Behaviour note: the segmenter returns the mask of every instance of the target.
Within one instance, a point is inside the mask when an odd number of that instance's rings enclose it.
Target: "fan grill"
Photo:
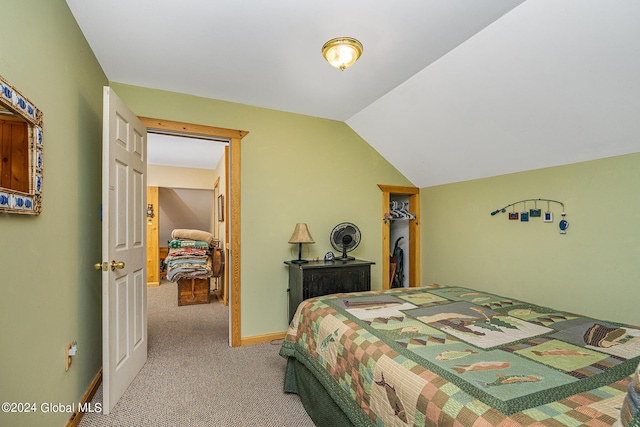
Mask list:
[[[342,253],[341,257],[334,259],[342,261],[354,260],[356,258],[354,257],[347,256],[347,252],[353,251],[360,243],[361,235],[360,231],[356,225],[348,222],[340,223],[331,231],[330,240],[333,248]]]

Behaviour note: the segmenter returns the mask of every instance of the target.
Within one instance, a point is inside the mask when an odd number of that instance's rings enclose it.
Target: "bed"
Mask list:
[[[306,300],[299,305],[279,352],[286,358],[285,391],[299,394],[307,412],[318,426],[541,426],[614,425],[619,419],[631,378],[640,362],[640,328],[560,311],[468,288],[434,286],[331,295]]]

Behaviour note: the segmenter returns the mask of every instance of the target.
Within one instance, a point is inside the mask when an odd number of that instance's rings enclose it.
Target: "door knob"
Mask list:
[[[112,272],[113,270],[114,272],[116,268],[119,269],[124,269],[125,265],[125,263],[121,261],[122,262],[116,262],[114,259],[110,264]]]
[[[95,270],[102,270],[103,268],[103,263],[99,262],[97,263],[95,263],[93,267],[94,267]],[[106,270],[106,265],[105,267],[105,272]]]

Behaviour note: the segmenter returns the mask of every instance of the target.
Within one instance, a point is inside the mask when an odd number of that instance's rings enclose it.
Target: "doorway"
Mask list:
[[[191,137],[218,138],[229,140],[229,145],[226,151],[227,164],[225,173],[226,175],[227,197],[224,204],[224,217],[229,220],[227,228],[229,235],[226,250],[227,255],[225,268],[228,272],[228,298],[230,307],[229,314],[229,343],[232,347],[241,346],[240,291],[240,261],[241,257],[240,238],[240,200],[241,140],[249,132],[195,124],[152,118],[140,117],[140,119],[147,128],[149,133],[160,133]]]
[[[217,183],[226,183],[226,157],[228,143],[227,139],[169,135],[148,131],[147,136],[147,277],[148,286],[157,286],[165,275],[166,269],[162,260],[166,259],[173,229],[191,229],[207,231],[213,235],[216,248],[216,259],[221,259],[218,255],[226,242],[225,223],[216,220],[217,209],[214,202]],[[224,191],[216,195],[226,195]],[[219,279],[214,283],[219,286]]]
[[[404,281],[407,287],[420,287],[420,198],[419,189],[415,187],[393,186],[379,184],[378,186],[382,192],[382,209],[381,218],[385,218],[390,212],[393,200],[405,200],[413,218],[402,219],[406,226],[405,238],[409,241],[403,242],[409,250],[404,255],[407,267],[404,272],[408,279]],[[392,268],[392,260],[394,246],[397,239],[395,234],[392,242],[392,230],[395,219],[384,219],[382,227],[382,290],[391,288],[395,271]]]

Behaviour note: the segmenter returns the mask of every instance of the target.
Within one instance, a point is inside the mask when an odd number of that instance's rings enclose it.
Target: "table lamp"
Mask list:
[[[301,258],[302,254],[302,243],[315,243],[309,232],[308,228],[306,223],[297,223],[295,227],[294,231],[288,243],[293,244],[298,244],[298,260],[291,260],[292,263],[297,264],[301,264],[308,263],[308,261]]]

